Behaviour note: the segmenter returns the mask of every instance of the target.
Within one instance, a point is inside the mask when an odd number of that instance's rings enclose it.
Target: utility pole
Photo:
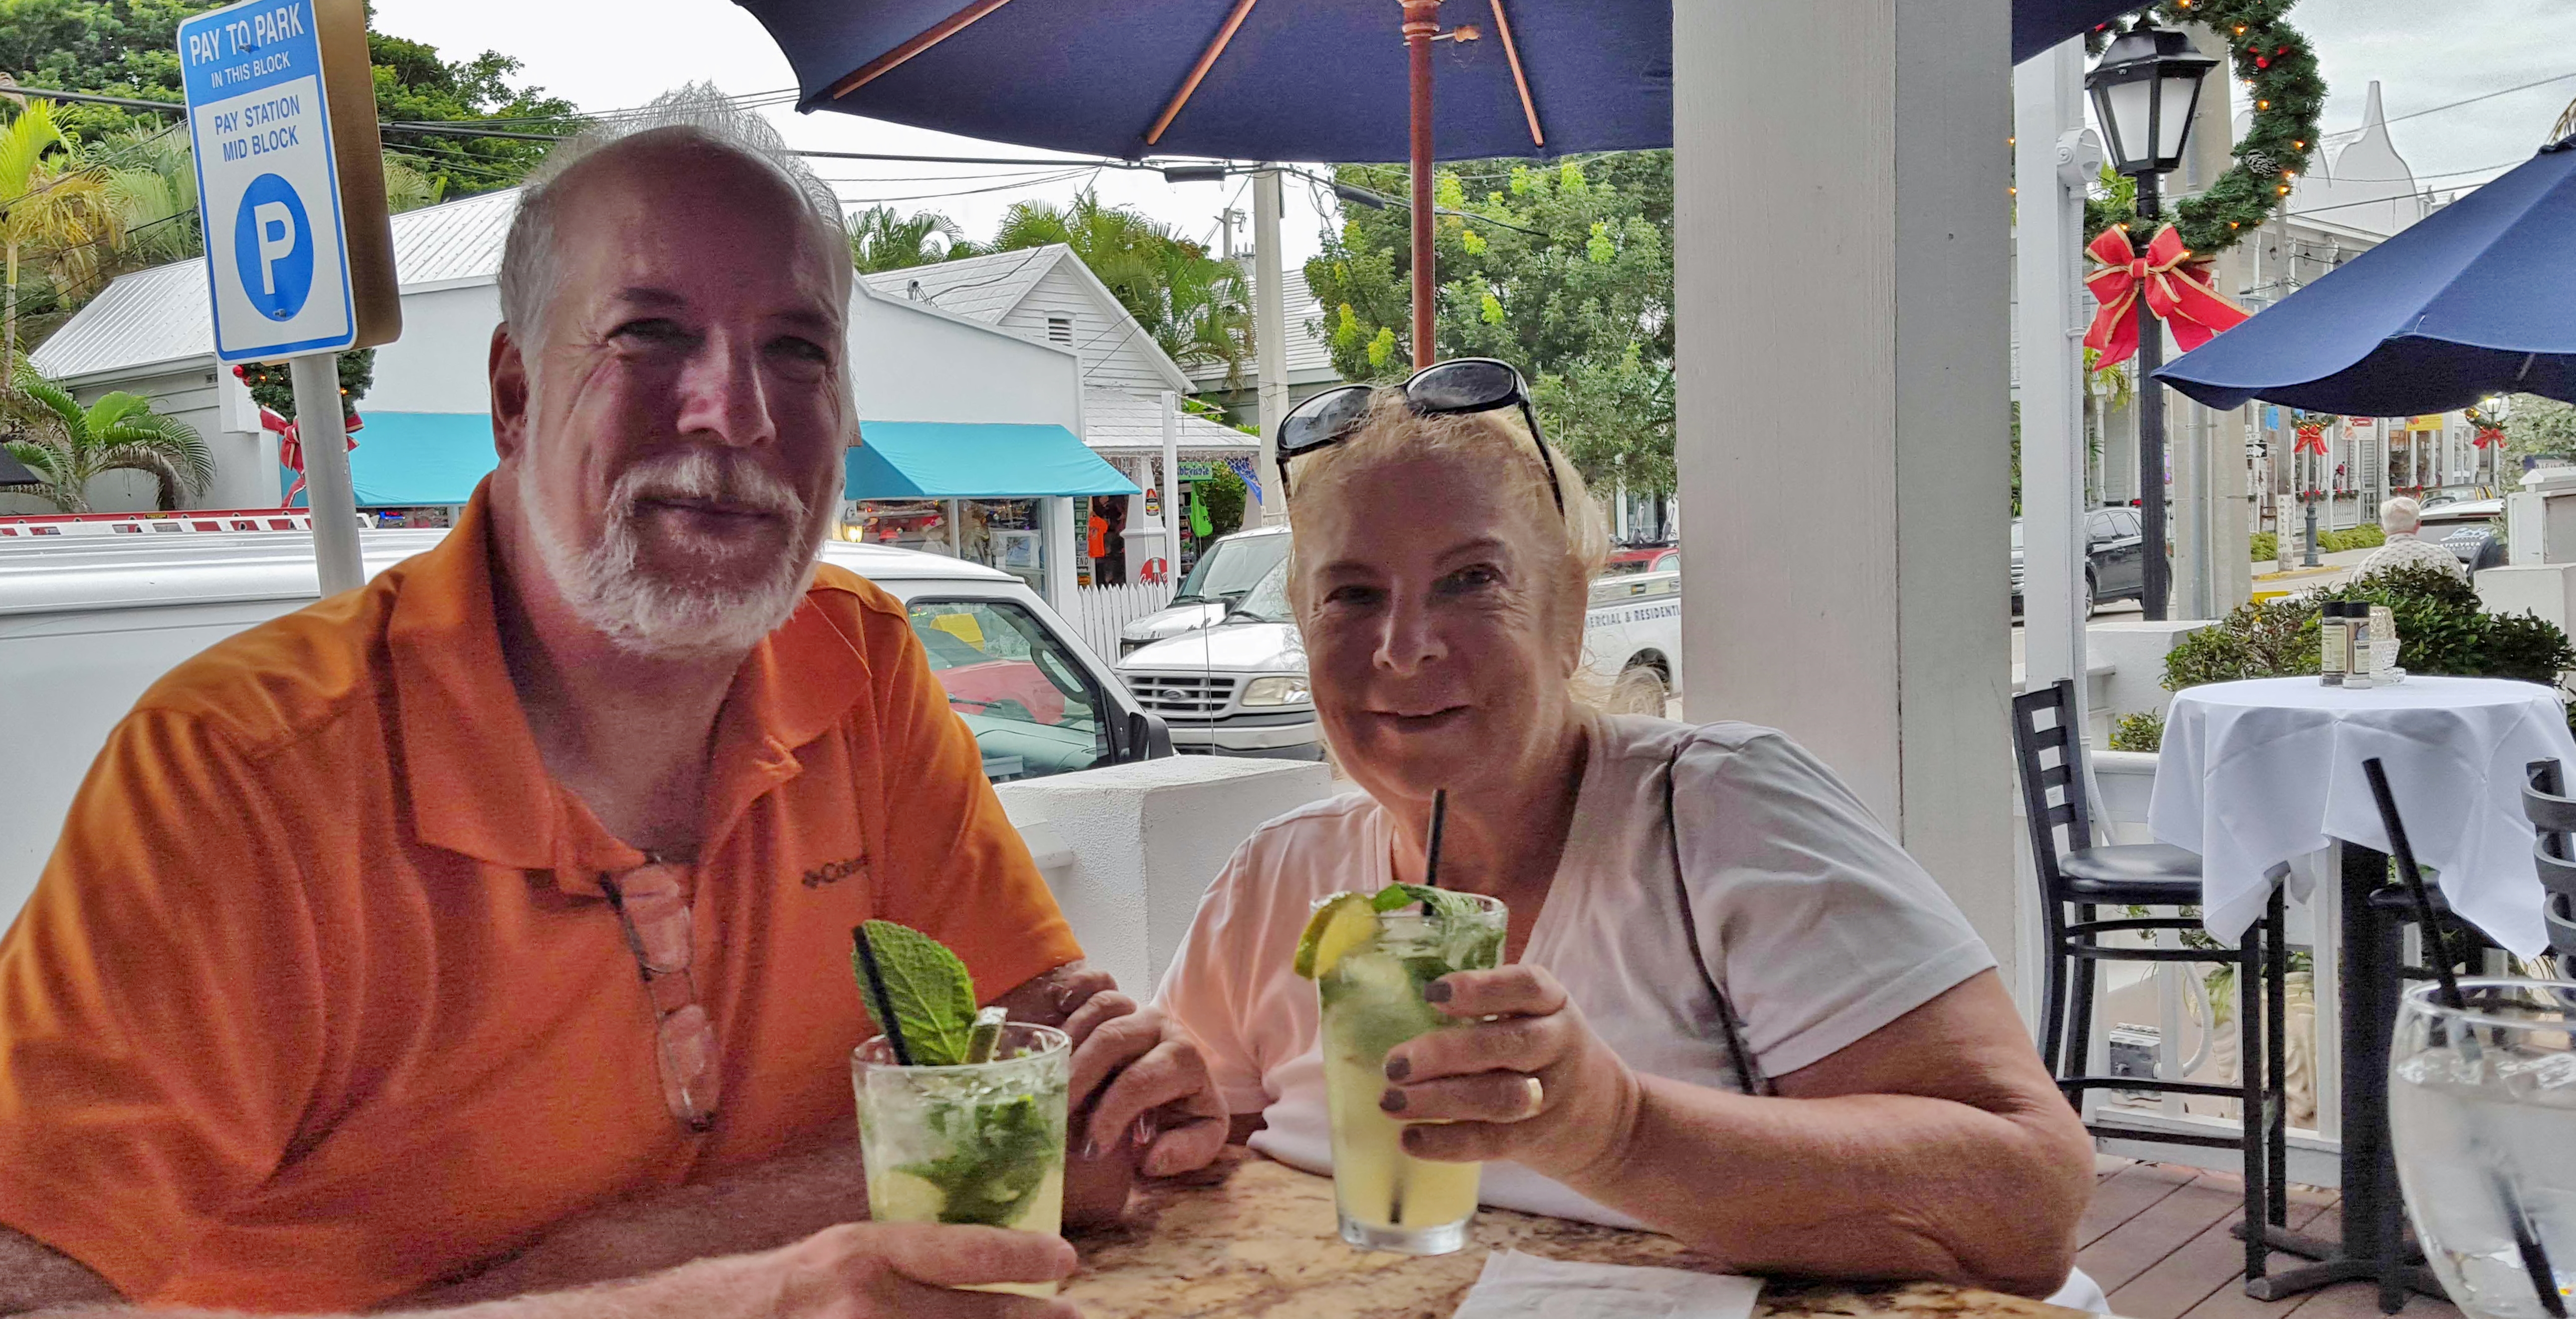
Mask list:
[[[1274,167],[1260,170],[1254,174],[1255,328],[1260,438],[1259,475],[1261,523],[1285,523],[1287,511],[1277,464],[1276,444],[1279,426],[1287,410],[1284,275],[1279,224],[1284,207],[1281,171]]]
[[[1217,216],[1222,230],[1222,258],[1229,262],[1234,261],[1236,254],[1234,239],[1235,229],[1244,219],[1244,214],[1239,208],[1228,208]]]

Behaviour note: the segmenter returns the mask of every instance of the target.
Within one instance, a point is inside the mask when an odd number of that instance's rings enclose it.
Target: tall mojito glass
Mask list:
[[[871,1214],[874,1221],[988,1225],[1053,1235],[1060,1231],[1066,1140],[1070,1045],[1063,1031],[1030,1023],[1006,1024],[990,1062],[945,1066],[899,1066],[885,1036],[873,1038],[853,1052],[852,1067]],[[992,1285],[974,1289],[1051,1297],[1056,1283]]]
[[[1496,968],[1504,942],[1508,912],[1503,903],[1481,895],[1408,889],[1376,896],[1343,893],[1318,904],[1311,930],[1314,957],[1299,957],[1319,985],[1321,1033],[1340,1235],[1355,1247],[1434,1255],[1462,1249],[1478,1199],[1480,1164],[1421,1161],[1402,1151],[1402,1123],[1380,1109],[1386,1055],[1394,1046],[1457,1022],[1423,999],[1423,988],[1450,972]]]

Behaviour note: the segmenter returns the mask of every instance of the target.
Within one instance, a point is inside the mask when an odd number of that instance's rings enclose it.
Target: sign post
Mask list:
[[[289,361],[322,591],[328,596],[364,583],[336,360],[339,351],[391,341],[399,333],[400,315],[365,39],[364,0],[245,0],[183,21],[178,36],[205,241],[217,359],[224,363]]]

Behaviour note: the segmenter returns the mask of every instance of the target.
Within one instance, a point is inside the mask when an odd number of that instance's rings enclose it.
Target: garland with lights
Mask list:
[[[2203,24],[2230,41],[2232,67],[2237,77],[2250,84],[2254,109],[2246,137],[2234,144],[2235,165],[2203,191],[2168,207],[2171,222],[2196,259],[2210,257],[2237,244],[2286,203],[2293,181],[2316,147],[2326,90],[2312,47],[2283,17],[2297,0],[2159,0],[2152,13],[2168,25]],[[2088,239],[2113,225],[2135,221],[2134,187],[2123,186],[2107,197],[2087,201],[2085,231]],[[2098,55],[2119,26],[2107,23],[2088,36],[2088,47]]]
[[[296,415],[290,371],[286,362],[245,364],[234,368],[234,373],[248,388],[255,403],[291,421]],[[373,348],[339,353],[337,368],[344,409],[353,410],[372,383]]]

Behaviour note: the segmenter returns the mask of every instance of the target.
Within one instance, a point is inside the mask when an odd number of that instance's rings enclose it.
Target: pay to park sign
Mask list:
[[[368,277],[382,260],[361,262],[353,284],[352,246],[378,256],[366,225],[384,229],[381,174],[357,178],[353,163],[377,172],[370,71],[366,68],[362,9],[357,17],[355,78],[367,89],[361,123],[336,126],[367,135],[361,151],[335,150],[333,95],[324,60],[330,23],[346,21],[334,0],[247,0],[184,20],[178,34],[206,246],[217,358],[227,363],[288,358],[390,339],[391,333],[367,334]],[[380,280],[390,295],[391,271]]]

